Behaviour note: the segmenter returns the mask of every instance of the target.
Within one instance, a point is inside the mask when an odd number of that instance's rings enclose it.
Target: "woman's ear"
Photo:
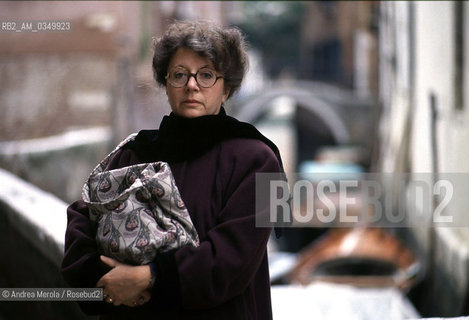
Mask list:
[[[224,88],[224,93],[222,98],[222,102],[225,102],[227,100],[231,90],[231,88],[227,87]]]

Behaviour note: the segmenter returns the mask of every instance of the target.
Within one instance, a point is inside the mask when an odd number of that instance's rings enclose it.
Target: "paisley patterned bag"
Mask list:
[[[132,134],[118,145],[91,173],[83,189],[82,198],[90,210],[90,220],[97,222],[97,233],[96,238],[99,248],[105,255],[125,263],[137,265],[148,263],[153,260],[158,252],[162,252],[188,245],[199,246],[198,235],[182,200],[169,166],[166,162],[159,162],[139,164],[112,170],[105,170],[115,153],[121,149],[123,145],[135,138],[136,134]]]

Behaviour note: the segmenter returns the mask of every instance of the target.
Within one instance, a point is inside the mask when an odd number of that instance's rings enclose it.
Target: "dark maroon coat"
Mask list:
[[[235,138],[219,142],[202,155],[189,161],[169,162],[177,185],[202,242],[198,248],[188,246],[175,251],[157,255],[156,260],[156,282],[152,292],[152,299],[145,306],[136,308],[116,307],[103,303],[82,303],[81,308],[88,313],[108,313],[112,319],[133,317],[143,319],[243,319],[272,319],[268,264],[266,245],[272,229],[255,227],[255,173],[260,172],[281,172],[278,156],[265,143],[257,139]],[[95,231],[88,219],[88,211],[82,201],[77,201],[68,207],[68,222],[65,244],[65,254],[62,266],[63,276],[72,287],[93,287],[107,269],[99,260],[95,238]],[[137,153],[131,149],[125,149],[117,154],[110,165],[110,169],[141,163]]]

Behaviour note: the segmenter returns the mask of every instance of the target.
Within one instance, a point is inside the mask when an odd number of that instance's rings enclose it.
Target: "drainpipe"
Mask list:
[[[438,108],[437,98],[434,92],[430,92],[429,98],[431,117],[430,135],[432,159],[432,181],[433,185],[438,181],[439,173],[439,165],[437,136]],[[435,314],[436,308],[435,309],[436,304],[434,300],[435,285],[435,269],[436,271],[435,260],[436,231],[432,221],[430,224],[429,237],[428,266],[428,282],[430,303],[428,303],[428,307],[427,314]],[[438,204],[437,195],[432,195],[432,209],[436,208]]]

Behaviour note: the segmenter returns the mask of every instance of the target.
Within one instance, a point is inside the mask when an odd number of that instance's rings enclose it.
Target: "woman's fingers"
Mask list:
[[[107,296],[106,302],[116,305],[123,304],[129,306],[138,306],[150,301],[150,293],[145,292],[151,277],[149,266],[132,266],[123,264],[109,257],[101,256],[101,260],[112,268],[109,272],[102,276],[95,286],[103,288],[104,292]]]
[[[109,295],[104,294],[103,297],[105,302],[107,302],[107,303],[115,305],[116,306],[118,306],[122,303],[118,300],[114,299]]]
[[[101,255],[100,257],[101,261],[110,267],[114,269],[116,267],[120,265],[122,265],[122,263],[121,263],[116,260],[112,259],[112,258]],[[105,283],[103,279],[107,274],[108,276],[109,272],[104,275],[104,276],[100,278],[96,285],[98,287],[104,287],[106,283]]]
[[[121,263],[116,260],[112,259],[112,258],[101,255],[100,258],[102,262],[113,268],[121,264]]]
[[[110,295],[106,294],[103,295],[104,301],[110,304],[112,304],[116,306],[123,305],[130,307],[134,307],[141,306],[149,301],[151,297],[151,293],[148,291],[144,291],[138,295],[126,301],[121,301],[115,298],[113,299]]]
[[[140,305],[142,305],[147,302],[151,299],[151,295],[150,291],[146,290],[147,291],[144,291],[141,295],[139,299]]]
[[[122,303],[122,304],[130,307],[134,307],[141,306],[149,301],[151,297],[151,293],[149,291],[145,291],[141,293],[141,294],[134,298]]]

